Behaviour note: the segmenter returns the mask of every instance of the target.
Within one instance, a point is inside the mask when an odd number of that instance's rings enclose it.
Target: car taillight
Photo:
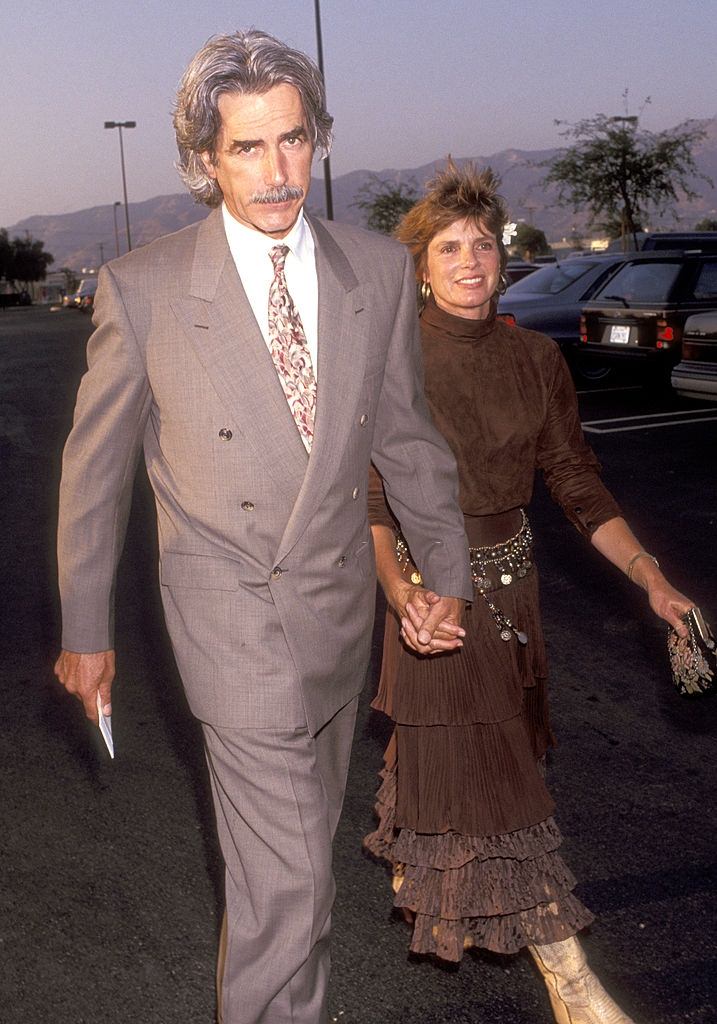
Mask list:
[[[682,332],[680,328],[669,323],[666,318],[661,318],[657,320],[656,343],[657,349],[665,349],[669,348],[676,342],[680,341]]]
[[[583,314],[580,317],[579,333],[580,331],[580,339],[581,343],[587,343],[588,338],[587,333],[587,329],[586,318]]]

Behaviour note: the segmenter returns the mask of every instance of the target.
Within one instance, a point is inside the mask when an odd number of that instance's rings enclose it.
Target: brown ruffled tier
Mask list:
[[[508,833],[534,824],[552,815],[556,807],[536,766],[536,755],[525,718],[520,714],[510,720],[496,723],[456,726],[397,726],[395,732],[398,769],[397,783],[398,825],[423,833],[444,833],[450,831],[471,835],[490,835]]]
[[[388,862],[403,881],[394,901],[395,907],[411,911],[414,918],[411,952],[435,955],[448,961],[460,961],[465,947],[474,945],[501,953],[513,953],[527,945],[556,942],[575,934],[593,920],[592,915],[572,893],[576,881],[558,853],[562,841],[559,830],[551,816],[532,826],[504,834],[481,836],[456,834],[426,835],[405,828],[395,829],[396,775],[392,767],[385,768],[376,807],[380,822],[376,831],[364,839],[365,848],[372,854]]]

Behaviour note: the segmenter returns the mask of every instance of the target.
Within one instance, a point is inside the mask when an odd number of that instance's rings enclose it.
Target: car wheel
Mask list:
[[[595,383],[607,380],[614,373],[614,367],[604,364],[602,364],[591,358],[578,354],[573,361],[574,372],[577,380],[581,382]]]

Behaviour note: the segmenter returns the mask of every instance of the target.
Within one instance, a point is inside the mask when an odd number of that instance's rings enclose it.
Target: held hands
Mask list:
[[[450,651],[463,646],[462,639],[466,632],[460,625],[465,604],[461,598],[443,597],[420,586],[402,583],[393,587],[391,593],[387,595],[390,604],[398,614],[401,624],[401,637],[408,647],[418,653],[426,655]]]
[[[111,687],[115,672],[115,650],[92,653],[80,653],[62,650],[54,668],[55,674],[66,690],[82,702],[86,715],[94,724],[98,725],[97,694],[99,690],[104,715],[111,715]]]

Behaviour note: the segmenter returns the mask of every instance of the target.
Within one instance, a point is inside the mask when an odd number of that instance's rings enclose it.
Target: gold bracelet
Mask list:
[[[626,572],[628,580],[632,581],[634,566],[637,560],[643,557],[650,559],[658,569],[659,567],[659,562],[654,556],[644,550],[640,550],[631,558],[627,565]]]

